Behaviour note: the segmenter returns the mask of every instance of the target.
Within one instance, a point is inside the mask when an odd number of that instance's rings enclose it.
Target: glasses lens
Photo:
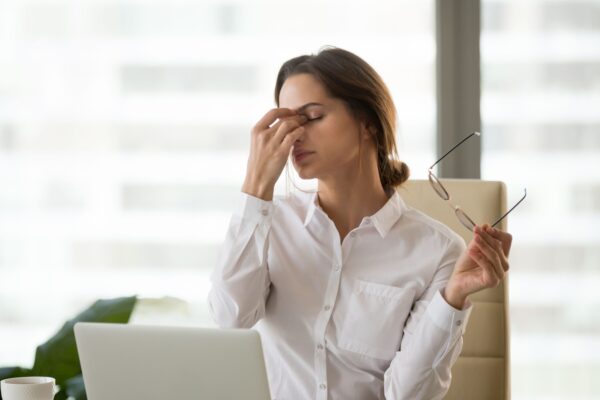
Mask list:
[[[460,208],[456,208],[455,213],[460,222],[468,229],[472,231],[476,225],[474,221],[461,209]]]
[[[448,193],[444,187],[435,175],[431,172],[429,172],[429,181],[433,188],[440,197],[445,200],[449,200],[450,197]]]

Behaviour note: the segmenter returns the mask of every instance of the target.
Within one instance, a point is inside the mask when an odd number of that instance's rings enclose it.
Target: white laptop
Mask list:
[[[95,323],[77,323],[74,329],[88,400],[163,400],[167,399],[188,400],[229,400],[233,399],[262,400],[270,399],[269,389],[259,333],[248,329],[220,329]]]

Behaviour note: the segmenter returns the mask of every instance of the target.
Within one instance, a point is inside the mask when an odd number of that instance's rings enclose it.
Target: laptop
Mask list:
[[[259,332],[248,329],[223,329],[157,326],[99,323],[76,323],[74,330],[88,400],[163,400],[167,399],[190,400],[229,400],[233,399],[262,400],[270,399],[268,383]]]

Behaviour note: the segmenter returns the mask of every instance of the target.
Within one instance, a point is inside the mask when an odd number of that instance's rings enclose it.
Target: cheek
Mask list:
[[[315,143],[318,143],[319,148],[330,158],[335,158],[337,163],[344,159],[352,159],[358,152],[358,143],[357,134],[354,130],[353,126],[347,127],[331,124],[331,126],[326,126],[324,123],[316,132]]]
[[[320,128],[311,130],[308,137],[310,141],[311,146],[317,153],[314,159],[309,163],[301,163],[298,165],[292,160],[293,166],[301,179],[310,179],[317,178],[341,169],[351,168],[357,162],[358,156],[358,142],[350,139],[349,134],[325,129],[325,126]]]

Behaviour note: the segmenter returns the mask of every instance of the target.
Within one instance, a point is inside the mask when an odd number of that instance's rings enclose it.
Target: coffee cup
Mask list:
[[[21,377],[17,378],[11,378],[5,379],[0,382],[0,388],[3,400],[53,400],[55,392],[55,379],[50,377]]]

